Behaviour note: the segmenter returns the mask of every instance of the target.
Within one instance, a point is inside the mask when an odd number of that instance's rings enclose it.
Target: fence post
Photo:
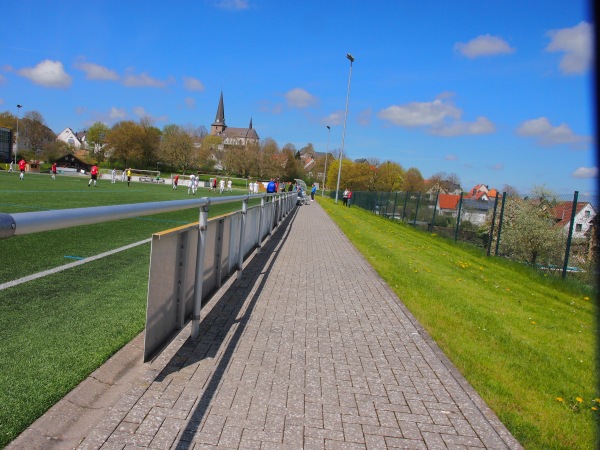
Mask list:
[[[238,262],[238,270],[237,279],[240,280],[242,276],[244,255],[244,239],[246,223],[247,209],[248,201],[248,197],[243,201],[242,206],[241,217],[240,230]]]
[[[421,193],[419,190],[417,201],[417,203],[415,211],[415,218],[413,223],[413,227],[417,228],[416,227],[416,225],[418,212],[420,201]]]
[[[398,191],[396,191],[395,196],[394,202],[394,206],[392,215],[392,219],[394,219],[395,218],[397,202]]]
[[[488,241],[487,256],[490,256],[491,248],[493,240],[493,235],[495,224],[496,215],[499,196],[497,193],[496,196],[493,210],[493,214]]]
[[[456,225],[455,232],[455,236],[454,238],[455,242],[457,241],[459,228],[462,205],[463,196],[463,192],[461,192],[459,201],[459,205],[458,209]]]
[[[404,204],[402,218],[400,219],[404,222],[406,211],[407,202],[408,198],[408,192],[405,192],[405,200]]]
[[[197,339],[199,335],[200,315],[202,299],[202,295],[204,271],[204,264],[206,244],[206,240],[208,217],[208,212],[210,203],[210,199],[208,203],[200,208],[198,235],[198,242],[196,260],[196,265],[194,289],[194,296],[192,317],[191,336],[192,339]]]
[[[565,256],[562,274],[562,279],[566,278],[566,275],[568,266],[569,256],[572,238],[574,226],[576,211],[577,211],[578,191],[575,191],[574,194],[573,203],[570,222],[569,231],[567,239]]]
[[[387,217],[388,214],[389,202],[391,196],[391,192],[388,192],[388,194],[386,202],[386,206],[385,210],[384,217]],[[383,192],[382,195],[383,197]]]
[[[499,220],[498,231],[497,240],[495,250],[495,256],[498,256],[499,247],[503,220],[503,215],[504,213],[507,194],[508,193],[504,192],[503,195],[501,211]]]
[[[437,191],[436,195],[436,199],[434,205],[434,209],[431,221],[429,228],[429,231],[432,232],[434,227],[435,219],[437,211],[437,207],[439,196],[439,191]]]

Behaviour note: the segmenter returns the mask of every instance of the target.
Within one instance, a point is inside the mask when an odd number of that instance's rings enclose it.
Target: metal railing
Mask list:
[[[241,278],[244,259],[255,249],[260,250],[263,241],[296,205],[296,192],[276,194],[251,194],[222,197],[206,197],[195,199],[80,208],[7,214],[0,212],[0,239],[29,234],[194,208],[199,207],[199,221],[193,224],[153,234],[150,258],[144,360],[148,360],[169,338],[175,330],[182,328],[190,314],[192,319],[191,335],[194,339],[198,337],[202,302],[236,270]],[[242,201],[242,210],[209,220],[208,213],[211,205],[230,203]],[[248,202],[252,199],[261,199],[260,205],[248,209]]]

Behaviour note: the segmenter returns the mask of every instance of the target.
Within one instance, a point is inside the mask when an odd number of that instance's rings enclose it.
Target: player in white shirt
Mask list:
[[[188,195],[192,193],[194,193],[195,175],[193,174],[191,174],[189,179],[188,186]]]
[[[232,190],[232,181],[230,178],[227,182],[227,191],[231,192]]]
[[[225,187],[225,180],[223,179],[222,178],[219,182],[219,188],[221,195],[224,191]]]

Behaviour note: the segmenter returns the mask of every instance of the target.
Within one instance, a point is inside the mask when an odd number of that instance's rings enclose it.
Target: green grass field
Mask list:
[[[134,337],[144,328],[150,243],[52,275],[0,291],[0,448],[5,446],[25,428]],[[13,237],[0,241],[0,284],[146,239],[156,232],[198,221],[198,208],[100,224]],[[45,174],[27,174],[22,182],[16,173],[0,172],[0,214],[116,204],[125,204],[191,198],[183,185],[175,192],[170,185],[111,183],[107,180],[100,180],[97,187],[88,187],[86,177],[58,176],[56,180]],[[209,217],[241,209],[241,202],[211,206]],[[208,190],[200,188],[196,196],[208,196]],[[245,191],[233,191],[234,196]]]
[[[595,432],[599,422],[600,396],[597,383],[596,340],[598,324],[596,299],[593,292],[551,277],[546,277],[526,267],[495,257],[487,258],[482,251],[422,232],[377,216],[359,208],[345,208],[328,199],[317,199],[347,236],[384,279],[510,431],[526,449],[585,449],[600,448]]]

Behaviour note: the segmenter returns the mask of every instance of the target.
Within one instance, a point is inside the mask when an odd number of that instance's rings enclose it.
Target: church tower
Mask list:
[[[210,135],[220,135],[224,132],[227,127],[225,123],[224,109],[223,98],[223,93],[221,92],[219,103],[214,123],[211,126]]]

